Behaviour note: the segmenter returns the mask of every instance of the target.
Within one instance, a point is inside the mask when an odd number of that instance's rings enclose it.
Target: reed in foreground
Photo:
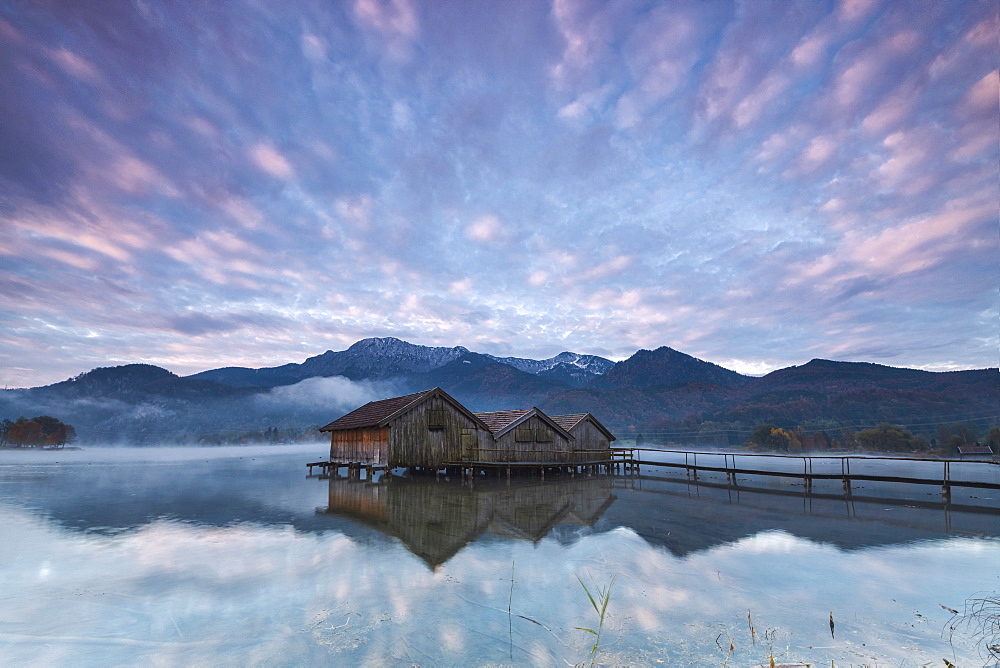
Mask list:
[[[617,572],[604,588],[593,582],[594,592],[590,590],[585,582],[577,574],[577,578],[598,618],[597,629],[582,627],[575,627],[576,629],[595,635],[594,643],[591,649],[591,667],[595,664],[612,589],[618,576]]]

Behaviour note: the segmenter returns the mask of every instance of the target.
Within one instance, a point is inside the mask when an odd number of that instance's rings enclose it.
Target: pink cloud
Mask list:
[[[632,263],[634,258],[628,255],[619,255],[598,265],[587,271],[582,273],[580,277],[585,280],[602,280],[620,273],[629,267]]]
[[[772,72],[747,96],[737,105],[733,113],[733,117],[737,127],[742,128],[749,126],[758,119],[766,107],[786,91],[790,84],[789,78],[779,72]]]
[[[896,187],[920,173],[933,146],[933,139],[925,132],[918,130],[906,130],[891,134],[883,141],[883,145],[890,151],[890,157],[881,164],[873,175],[884,187]]]
[[[865,17],[879,4],[879,0],[841,0],[838,4],[836,13],[846,21],[855,21]]]
[[[0,18],[0,39],[8,44],[15,43],[19,45],[23,45],[27,41],[23,34],[15,28],[8,22]]]
[[[863,106],[863,102],[877,97],[883,85],[887,70],[895,63],[917,50],[923,39],[913,30],[901,30],[889,37],[871,42],[851,59],[835,76],[832,93],[832,99],[842,112],[852,113],[857,111]]]
[[[867,135],[877,135],[884,134],[897,127],[905,121],[911,113],[919,93],[912,84],[904,84],[897,87],[870,113],[862,121],[861,128]]]
[[[411,56],[412,44],[418,36],[420,28],[416,7],[410,0],[355,0],[353,7],[354,16],[361,25],[379,35],[385,45],[391,58],[398,61],[407,61]]]
[[[62,208],[26,207],[15,217],[3,219],[10,233],[18,238],[19,254],[29,256],[35,253],[46,254],[45,249],[58,248],[67,244],[123,264],[133,262],[137,251],[149,249],[163,243],[159,235],[164,227],[162,221],[147,213],[137,216],[132,212],[116,211],[96,201],[84,190],[79,190],[73,202]],[[84,257],[89,254],[71,250],[47,255],[81,268],[91,267],[91,261],[79,259],[68,262],[69,256]]]
[[[814,32],[802,38],[802,39],[792,52],[790,56],[791,63],[797,67],[804,68],[813,66],[818,63],[820,59],[824,54],[830,43],[831,39],[830,35],[825,32]]]
[[[830,162],[837,152],[839,143],[844,138],[831,135],[821,135],[812,138],[799,155],[791,167],[783,172],[784,178],[795,178],[815,172]]]
[[[97,68],[84,58],[64,48],[47,50],[47,54],[51,60],[65,72],[77,79],[92,84],[104,84],[104,78]]]
[[[993,70],[973,85],[966,94],[963,100],[963,107],[972,112],[988,111],[997,112],[1000,101],[1000,71]]]
[[[496,215],[485,215],[478,218],[466,227],[465,233],[468,238],[479,243],[494,243],[506,241],[507,231],[502,221]]]
[[[250,148],[250,156],[255,165],[263,171],[279,179],[291,179],[294,175],[294,169],[287,159],[272,146],[266,143],[259,143]]]
[[[917,219],[903,225],[885,230],[875,236],[852,243],[848,240],[850,259],[876,273],[894,275],[920,270],[943,261],[949,251],[957,245],[964,243],[962,234],[965,229],[990,217],[996,218],[996,205],[963,205],[959,202],[954,209],[947,210],[932,217]]]

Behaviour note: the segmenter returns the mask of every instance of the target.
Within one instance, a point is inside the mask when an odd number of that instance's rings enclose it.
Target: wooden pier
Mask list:
[[[422,469],[440,476],[441,470],[457,473],[465,480],[473,481],[478,475],[494,473],[499,478],[505,473],[508,481],[513,473],[535,472],[543,481],[546,474],[567,475],[630,474],[638,474],[638,465],[632,448],[614,448],[597,451],[540,451],[536,453],[537,460],[500,461],[501,451],[481,450],[479,454],[490,458],[470,459],[448,462],[438,468],[428,468]],[[389,471],[390,467],[386,465],[380,466],[356,462],[317,461],[306,464],[310,477],[318,467],[321,477],[338,476],[343,468],[348,478],[372,479],[375,473]]]
[[[340,469],[346,469],[346,477],[354,479],[366,479],[371,480],[376,472],[389,470],[387,466],[381,466],[352,462],[340,462],[320,461],[305,464],[309,469],[309,476],[313,475],[314,468],[319,468],[321,471],[321,477],[340,476]],[[365,475],[361,475],[363,471]]]
[[[940,487],[942,502],[950,502],[953,488],[962,488],[1000,491],[1000,481],[959,479],[952,475],[952,465],[1000,466],[1000,462],[908,457],[840,455],[792,455],[644,449],[640,448],[614,448],[597,451],[575,451],[570,457],[566,451],[537,451],[533,461],[523,459],[503,461],[504,452],[481,449],[479,458],[445,462],[442,466],[418,469],[439,477],[443,472],[471,483],[482,476],[511,479],[512,474],[537,474],[543,481],[547,476],[639,475],[640,466],[683,469],[687,478],[696,481],[704,474],[724,474],[727,486],[739,488],[741,477],[753,476],[802,480],[804,494],[811,494],[816,481],[840,481],[845,496],[850,496],[855,483],[873,482]],[[348,479],[373,480],[377,473],[391,471],[390,466],[353,462],[318,461],[307,463],[310,476],[318,468],[322,477],[338,477],[345,468]],[[939,466],[937,475],[886,475],[859,471],[863,464],[882,461],[925,462]],[[758,461],[763,458],[783,462],[801,462],[801,470],[779,470],[761,467]],[[676,461],[665,461],[665,455],[675,455]],[[818,470],[820,462],[826,464],[825,470]]]
[[[698,481],[699,472],[725,473],[728,486],[738,487],[738,476],[761,476],[802,479],[806,493],[811,492],[815,480],[841,480],[844,494],[850,496],[854,482],[880,482],[940,486],[942,498],[946,503],[950,500],[953,487],[995,490],[1000,490],[1000,482],[956,479],[951,476],[951,467],[953,463],[1000,466],[1000,462],[949,459],[882,456],[857,456],[817,455],[813,456],[747,453],[704,452],[669,450],[635,449],[641,452],[641,459],[634,459],[635,466],[643,465],[684,469],[687,477]],[[930,462],[941,464],[941,476],[925,477],[869,474],[851,471],[851,461],[857,463],[877,461]],[[802,472],[765,469],[737,464],[737,456],[745,459],[756,458],[773,458],[785,460],[801,460]],[[840,472],[816,472],[813,465],[816,461],[839,462]],[[671,462],[651,459],[654,453],[684,455],[684,461]],[[722,458],[722,466],[697,462],[700,454],[704,463],[706,458]]]

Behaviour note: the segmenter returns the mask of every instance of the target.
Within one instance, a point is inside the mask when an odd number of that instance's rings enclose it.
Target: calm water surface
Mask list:
[[[987,665],[985,653],[964,626],[952,631],[946,606],[961,610],[970,596],[1000,591],[1000,500],[995,492],[963,492],[945,507],[937,489],[862,487],[847,501],[835,485],[806,496],[793,480],[739,485],[737,490],[704,475],[696,485],[669,469],[648,469],[639,477],[593,477],[477,483],[471,488],[453,482],[397,477],[386,484],[306,477],[305,462],[324,458],[323,447],[89,449],[63,452],[0,452],[0,666],[223,665],[571,665],[590,661],[593,636],[575,627],[597,628],[598,621],[578,578],[593,590],[615,579],[597,657],[603,665],[753,666],[775,661],[841,666]]]

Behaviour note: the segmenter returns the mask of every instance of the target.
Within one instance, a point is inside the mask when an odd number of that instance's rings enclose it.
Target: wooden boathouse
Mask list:
[[[476,460],[486,462],[523,462],[527,463],[560,462],[572,462],[574,437],[551,418],[537,408],[522,410],[510,410],[476,413],[475,415],[489,427],[493,442],[491,447],[480,448]]]
[[[490,443],[490,430],[486,424],[440,388],[368,403],[323,427],[319,431],[331,433],[330,464],[338,463],[342,466],[365,468],[369,470],[383,470],[399,467],[439,468],[451,462],[474,456],[482,439]]]
[[[543,476],[547,467],[571,472],[595,472],[624,463],[610,445],[616,438],[590,413],[552,417],[537,408],[473,413],[439,387],[408,395],[370,402],[319,429],[331,436],[329,461],[308,463],[309,468],[319,467],[325,473],[347,467],[349,475],[357,475],[361,469],[369,473],[403,467],[438,471],[445,469],[459,470],[465,475],[492,470],[530,469],[540,471]]]
[[[574,437],[577,450],[603,450],[611,448],[611,443],[618,439],[590,413],[569,415],[551,416],[551,419],[566,431]]]

